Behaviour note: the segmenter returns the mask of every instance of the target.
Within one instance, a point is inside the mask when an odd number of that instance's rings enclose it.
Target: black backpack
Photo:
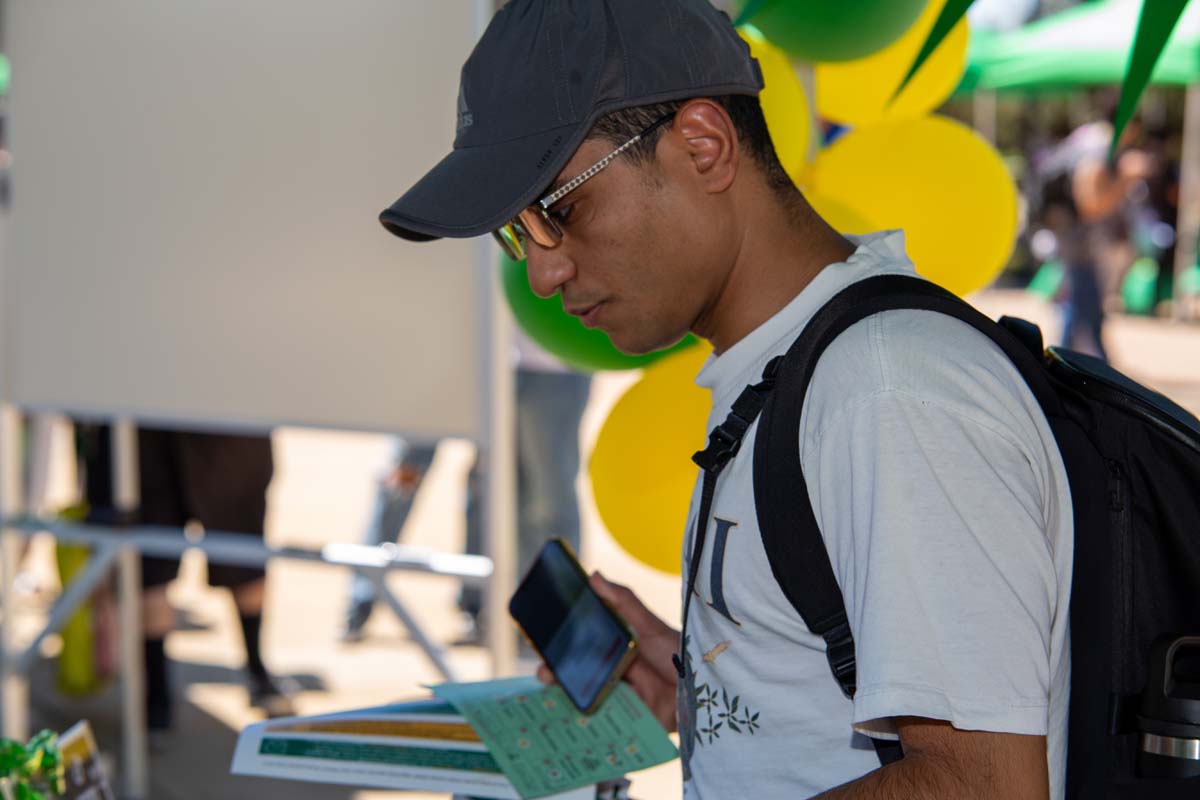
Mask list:
[[[874,314],[899,308],[936,311],[964,321],[991,338],[1017,367],[1044,411],[1064,459],[1072,494],[1075,544],[1070,614],[1072,663],[1066,796],[1070,798],[1192,798],[1200,796],[1200,421],[1168,399],[1130,380],[1099,359],[1054,347],[1043,351],[1041,331],[1031,323],[1006,317],[997,324],[954,295],[917,277],[880,275],[849,286],[820,309],[785,355],[769,362],[762,381],[743,390],[726,420],[711,433],[708,447],[693,458],[706,473],[686,596],[690,601],[717,477],[738,450],[744,433],[761,413],[754,456],[755,504],[764,545],[778,583],[811,630],[825,638],[831,672],[849,698],[855,691],[854,643],[841,594],[809,502],[798,451],[800,417],[808,384],[822,352],[843,330]],[[898,744],[873,740],[883,764],[902,757]]]

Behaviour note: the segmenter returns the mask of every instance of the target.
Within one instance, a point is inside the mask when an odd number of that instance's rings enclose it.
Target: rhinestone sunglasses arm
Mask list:
[[[674,115],[670,114],[658,120],[640,133],[636,135],[612,152],[550,194],[538,201],[538,205],[546,210],[600,172],[619,156],[639,141],[646,135],[660,126],[673,119]]]

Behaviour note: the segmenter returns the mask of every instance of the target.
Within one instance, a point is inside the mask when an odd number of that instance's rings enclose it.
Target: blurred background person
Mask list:
[[[517,351],[515,429],[517,460],[517,575],[522,577],[545,542],[552,538],[563,538],[577,554],[581,548],[580,517],[576,481],[580,466],[579,429],[590,391],[591,376],[573,370],[539,347],[519,330],[516,337]],[[481,587],[464,587],[459,601],[469,630],[482,637],[489,621],[483,618],[483,591]],[[476,554],[483,552],[482,519],[477,502],[473,510],[469,503],[466,552]],[[480,473],[478,460],[472,482],[479,486]]]
[[[580,548],[580,514],[575,485],[580,466],[579,429],[590,391],[590,376],[572,370],[518,331],[516,352],[517,556],[518,575],[522,575],[547,539],[564,538],[577,553]],[[376,545],[398,539],[412,509],[419,487],[433,460],[435,445],[416,445],[397,438],[391,467],[381,480],[376,495],[373,512],[362,539],[365,544]],[[374,585],[365,575],[353,575],[342,641],[359,642],[378,599]],[[480,489],[482,482],[480,459],[476,460],[467,479],[465,552],[483,555],[483,513]],[[455,642],[476,645],[484,640],[483,593],[481,587],[462,587],[458,601],[463,626]]]
[[[144,525],[180,528],[197,523],[207,530],[263,536],[269,487],[274,469],[270,438],[266,436],[185,432],[144,428],[138,430],[140,506],[133,520],[122,520],[114,511],[110,439],[108,426],[79,426],[90,521],[98,523],[134,522]],[[245,676],[250,704],[261,707],[270,717],[293,714],[291,685],[268,672],[261,653],[266,572],[264,568],[208,563],[209,585],[231,589],[245,645]],[[147,726],[153,733],[170,729],[175,701],[165,647],[167,635],[176,627],[176,614],[167,597],[167,586],[178,574],[179,560],[142,557],[144,647]]]
[[[1122,146],[1113,162],[1107,156],[1113,128],[1107,121],[1091,121],[1074,129],[1040,158],[1039,170],[1044,188],[1041,213],[1044,226],[1054,234],[1055,252],[1064,269],[1061,296],[1063,320],[1060,342],[1064,347],[1107,359],[1103,333],[1106,310],[1112,306],[1120,283],[1134,259],[1130,233],[1131,200],[1139,191],[1145,195],[1147,181],[1155,172],[1155,159],[1144,150],[1129,145],[1139,136],[1139,126],[1131,123],[1122,139]]]
[[[397,436],[394,441],[391,465],[385,475],[380,478],[374,500],[372,513],[362,537],[362,543],[374,546],[399,539],[412,508],[418,490],[435,457],[436,445],[415,444]],[[364,627],[371,616],[378,598],[375,584],[366,576],[356,572],[352,574],[350,596],[342,638],[346,642],[356,642],[364,639]]]

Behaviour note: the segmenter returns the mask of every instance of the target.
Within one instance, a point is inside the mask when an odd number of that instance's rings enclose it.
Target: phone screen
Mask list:
[[[552,540],[542,550],[510,601],[510,611],[575,706],[585,712],[591,712],[620,676],[633,654],[634,638],[632,631],[603,601],[588,584],[586,574],[562,540]]]

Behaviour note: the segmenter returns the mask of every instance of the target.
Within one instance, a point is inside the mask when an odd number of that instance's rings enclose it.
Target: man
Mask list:
[[[821,358],[806,403],[800,443],[809,496],[839,581],[857,644],[859,689],[852,701],[842,696],[829,673],[822,640],[807,631],[772,576],[758,531],[752,489],[753,426],[717,486],[686,639],[647,611],[630,591],[594,576],[593,583],[639,631],[642,654],[626,677],[666,726],[679,719],[686,796],[698,798],[1033,798],[1062,796],[1068,685],[1067,612],[1071,566],[1071,518],[1065,471],[1042,413],[1012,366],[992,343],[955,319],[903,310],[874,316],[841,335]],[[498,13],[462,71],[457,149],[380,217],[389,230],[410,240],[495,233],[512,256],[527,255],[530,284],[542,296],[560,294],[565,308],[633,354],[674,344],[689,330],[711,341],[715,351],[697,381],[713,391],[712,428],[771,357],[785,351],[817,308],[842,288],[869,275],[913,272],[898,231],[848,241],[815,214],[778,164],[757,100],[762,76],[726,18],[702,0],[513,0]],[[882,768],[866,736],[900,738],[905,758]],[[678,680],[670,658],[682,645],[687,678]],[[699,502],[693,498],[685,567]]]

